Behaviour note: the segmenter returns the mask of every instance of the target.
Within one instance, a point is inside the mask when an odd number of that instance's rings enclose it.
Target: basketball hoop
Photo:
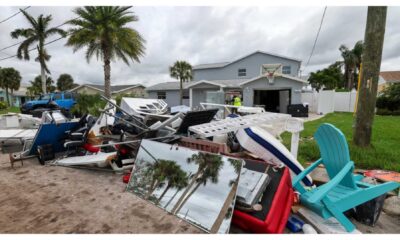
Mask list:
[[[267,72],[267,77],[269,84],[273,84],[274,82],[274,72]]]

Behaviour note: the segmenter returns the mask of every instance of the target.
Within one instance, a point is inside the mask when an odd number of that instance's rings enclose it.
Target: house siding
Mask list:
[[[179,102],[180,94],[179,90],[150,90],[152,91],[148,91],[148,95],[147,98],[152,99],[158,99],[157,92],[166,92],[166,99],[162,99],[168,104],[169,107],[176,106],[180,105],[180,100]],[[190,102],[189,99],[183,99],[183,100],[182,104],[188,106],[189,106]],[[187,94],[189,94],[189,92],[187,89]]]
[[[197,86],[192,90],[193,106],[192,105],[193,108],[200,107],[200,103],[202,102],[206,102],[207,91],[218,91],[221,89],[219,88],[213,88],[208,85],[208,88],[205,87],[198,89],[197,90]]]
[[[145,97],[146,95],[145,89],[142,87],[135,87],[137,88],[129,89],[128,89],[124,91],[119,92],[116,94],[114,93],[111,95],[115,96],[121,94],[127,94],[131,95],[133,94],[137,97]]]
[[[276,64],[278,63],[284,66],[291,66],[291,74],[287,74],[289,75],[297,77],[300,66],[300,62],[293,60],[266,54],[258,52],[245,58],[221,68],[195,69],[193,71],[193,80],[216,80],[239,79],[250,79],[259,76],[261,72],[261,66],[264,64]],[[242,77],[238,77],[238,68],[246,68],[246,76]]]
[[[266,78],[261,78],[247,84],[243,85],[243,106],[254,106],[254,90],[272,90],[291,89],[291,104],[301,104],[301,90],[303,86],[303,83],[280,77],[276,77],[273,84],[271,86]]]

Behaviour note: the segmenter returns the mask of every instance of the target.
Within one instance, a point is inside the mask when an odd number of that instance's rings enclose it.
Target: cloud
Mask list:
[[[146,40],[146,53],[141,62],[127,65],[120,61],[111,63],[112,84],[126,84],[141,83],[147,86],[160,82],[174,80],[169,77],[168,67],[178,60],[186,60],[192,64],[207,63],[233,60],[256,50],[263,50],[302,59],[303,69],[308,59],[322,15],[323,7],[136,7],[132,9],[139,18],[139,21],[129,25],[141,33]],[[357,40],[363,40],[367,13],[367,7],[328,7],[317,45],[309,65],[302,74],[325,67],[341,58],[338,48],[342,44],[352,47]],[[84,56],[84,49],[74,53],[71,48],[65,46],[65,40],[61,40],[46,47],[52,57],[48,65],[55,80],[62,73],[70,73],[78,83],[103,83],[103,63],[93,58],[88,64]],[[400,35],[400,26],[396,17],[400,15],[400,7],[389,7],[388,14],[383,55],[382,70],[399,70],[400,57],[399,59],[400,46],[398,42]],[[72,11],[73,7],[31,7],[27,11],[34,16],[51,14],[53,18],[52,26],[58,25],[76,16]],[[13,67],[20,71],[25,83],[40,73],[39,63],[32,61],[22,61],[14,58],[0,61],[0,67]],[[11,38],[9,33],[16,28],[23,28],[28,26],[26,19],[21,14],[0,25],[0,49],[20,41]],[[0,19],[3,19],[18,11],[18,7],[0,7]],[[17,46],[0,52],[0,58],[16,54]],[[36,52],[31,52],[34,60]]]

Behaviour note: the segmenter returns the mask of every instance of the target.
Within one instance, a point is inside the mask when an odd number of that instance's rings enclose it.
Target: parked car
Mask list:
[[[33,114],[38,112],[42,112],[42,110],[55,109],[59,109],[63,112],[68,114],[70,110],[76,103],[76,96],[74,93],[64,92],[54,92],[56,93],[51,93],[40,95],[37,99],[29,101],[23,104],[20,109],[21,113],[28,114]]]

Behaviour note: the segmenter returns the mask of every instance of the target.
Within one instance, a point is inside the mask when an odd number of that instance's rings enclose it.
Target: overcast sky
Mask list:
[[[141,63],[133,63],[128,66],[121,61],[113,62],[111,66],[111,74],[112,84],[130,84],[141,83],[147,86],[161,82],[174,80],[169,77],[168,67],[178,60],[185,60],[193,64],[208,63],[233,60],[257,50],[261,50],[301,59],[303,70],[309,56],[321,18],[324,7],[239,7],[163,7],[134,7],[133,10],[140,20],[130,26],[138,30],[146,40],[146,55],[141,59]],[[367,7],[333,7],[328,7],[315,52],[310,63],[303,73],[307,73],[327,66],[340,58],[339,45],[344,44],[352,48],[357,40],[363,40],[367,13]],[[84,58],[84,50],[74,53],[71,48],[65,46],[65,40],[61,40],[47,46],[48,52],[52,57],[48,65],[54,80],[62,73],[70,73],[77,83],[88,83],[103,84],[103,74],[102,63],[94,58],[88,63]],[[382,65],[381,70],[400,70],[400,7],[389,7],[388,12]],[[23,78],[23,82],[27,83],[40,73],[40,64],[32,60],[28,62],[14,58],[0,61],[0,67],[13,67],[20,71]],[[11,38],[9,33],[15,29],[28,27],[27,21],[21,13],[13,18],[0,24],[0,49],[20,41]],[[41,14],[51,14],[53,18],[52,27],[76,16],[72,11],[73,7],[31,7],[27,11],[35,17]],[[0,21],[19,11],[17,7],[4,7],[0,8]],[[16,54],[17,46],[0,52],[0,58]],[[35,58],[37,53],[33,51],[31,60]]]

